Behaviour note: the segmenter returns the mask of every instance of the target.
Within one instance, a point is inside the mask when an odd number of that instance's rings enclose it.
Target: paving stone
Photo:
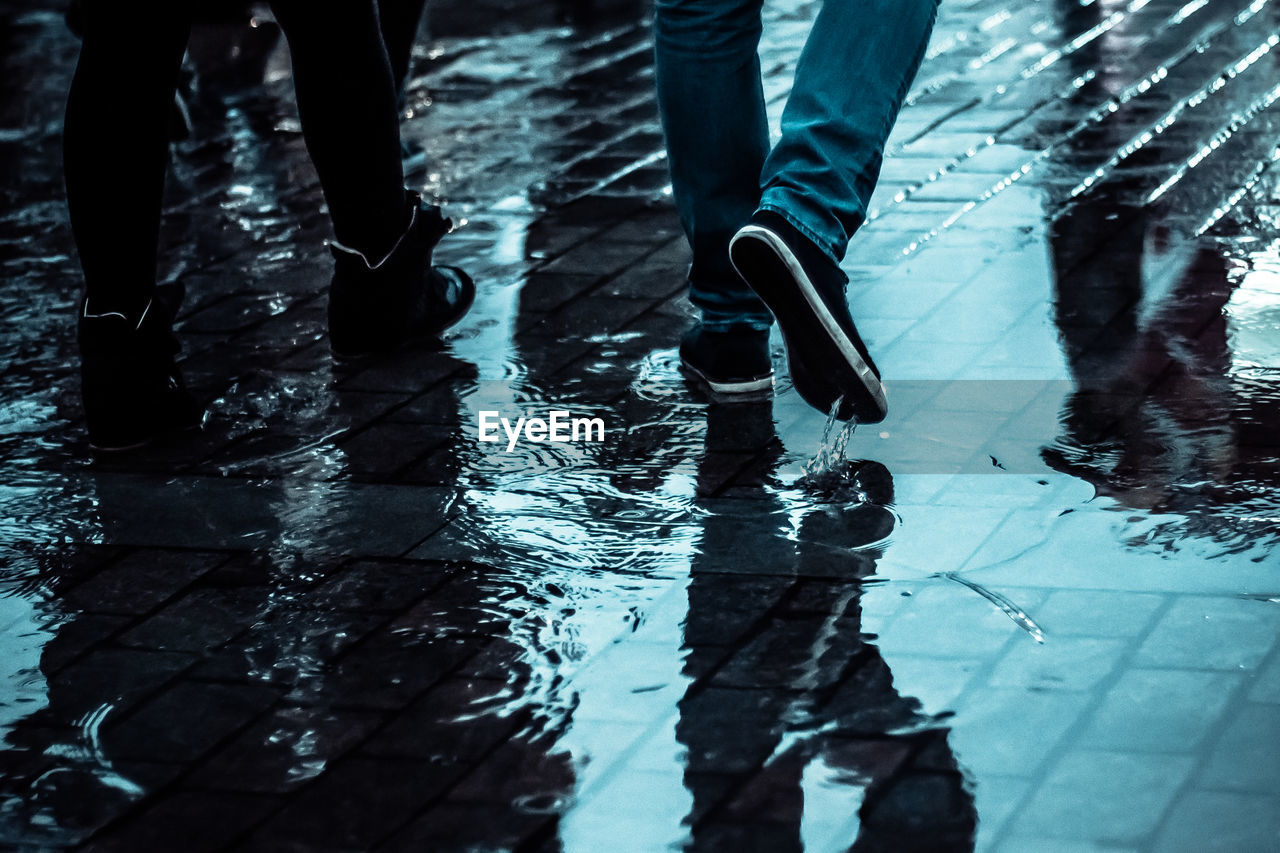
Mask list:
[[[120,649],[108,647],[95,649],[63,669],[49,681],[49,693],[77,709],[77,716],[104,705],[116,712],[127,710],[143,697],[157,690],[192,664],[194,658],[187,654],[142,650]]]
[[[178,792],[151,803],[146,808],[92,841],[86,849],[97,851],[126,851],[145,849],[178,849],[194,851],[214,851],[224,849],[241,834],[277,806],[276,802],[262,797],[209,792]]]
[[[137,615],[145,613],[225,560],[225,555],[215,553],[199,554],[184,552],[140,551],[114,564],[71,590],[66,597],[69,603],[97,613]]]
[[[355,563],[323,584],[309,600],[343,610],[393,613],[401,611],[443,584],[453,568],[447,565],[414,562],[409,563],[369,560],[363,560]]]
[[[338,662],[331,677],[326,680],[325,692],[338,704],[355,708],[382,709],[400,708],[442,679],[483,646],[484,640],[468,638],[449,639],[436,643],[408,641],[385,631],[368,638]]]
[[[1158,595],[1131,594],[1070,590],[1054,590],[1037,610],[1036,617],[1050,634],[1069,636],[1125,637],[1138,635],[1150,624],[1152,616],[1164,600]]]
[[[89,614],[78,614],[59,627],[57,634],[46,643],[41,653],[41,664],[44,671],[51,675],[83,654],[108,641],[111,637],[133,621],[130,617]]]
[[[257,619],[261,602],[257,595],[242,589],[195,590],[173,602],[122,635],[119,640],[123,645],[155,650],[201,652],[219,647]]]
[[[1084,714],[1084,702],[1075,694],[1040,694],[1017,689],[1009,690],[989,689],[969,695],[955,711],[965,722],[952,732],[952,742],[965,767],[978,775],[1023,776],[1032,773],[1054,750],[1058,743]],[[1090,738],[1089,743],[1100,743],[1100,739]]]
[[[131,715],[107,727],[103,733],[104,745],[111,755],[137,760],[189,762],[204,754],[224,738],[245,725],[275,701],[278,693],[268,688],[257,686],[232,686],[179,681]]]
[[[293,706],[278,708],[244,731],[200,766],[187,780],[192,786],[228,791],[284,794],[300,788],[325,773],[329,766],[349,752],[383,722],[381,715]]]
[[[1248,697],[1254,701],[1272,703],[1280,703],[1280,656],[1272,655],[1269,662],[1264,665],[1258,673]]]
[[[509,849],[524,848],[533,840],[553,833],[554,817],[534,813],[524,814],[502,807],[447,802],[430,810],[387,841],[382,849],[389,851],[420,851],[426,849],[473,849],[488,846],[495,849]]]
[[[1212,749],[1210,758],[1199,783],[1202,787],[1220,790],[1231,790],[1255,793],[1270,793],[1280,790],[1280,739],[1275,736],[1279,723],[1271,705],[1250,704],[1240,706]]]
[[[1163,752],[1189,752],[1196,749],[1221,716],[1238,681],[1238,676],[1208,671],[1129,669],[1108,693],[1107,698],[1094,716],[1084,737],[1099,748]]]
[[[1161,829],[1152,848],[1161,852],[1190,849],[1209,851],[1264,850],[1275,846],[1280,839],[1280,804],[1274,796],[1206,791],[1193,791],[1178,801],[1170,811],[1170,819]]]
[[[1255,600],[1183,596],[1175,600],[1152,631],[1138,653],[1137,663],[1144,666],[1205,668],[1231,670],[1252,669],[1273,647],[1280,618],[1274,606]]]
[[[466,775],[451,792],[450,798],[459,802],[514,805],[519,804],[543,812],[556,810],[559,804],[566,804],[572,799],[574,776],[572,765],[567,754],[547,751],[548,737],[530,738],[522,735],[507,740],[470,768]]]
[[[462,762],[475,762],[528,723],[528,714],[504,712],[497,701],[503,693],[503,682],[464,677],[446,680],[400,713],[360,750],[365,754],[434,760],[448,754]]]
[[[1175,794],[1192,772],[1195,760],[1190,756],[1092,752],[1070,752],[1060,760],[1025,808],[1013,822],[1013,833],[1026,837],[1066,839],[1087,842],[1098,841],[1110,844],[1137,846],[1156,828]]]
[[[386,622],[386,614],[368,613],[353,613],[349,611],[309,612],[282,608],[265,614],[252,628],[221,648],[206,655],[191,671],[192,676],[205,680],[236,684],[267,684],[308,694],[323,689],[333,661],[350,647],[374,632]]]
[[[1112,673],[1126,650],[1123,641],[1085,638],[1050,637],[1044,644],[1022,643],[1012,646],[1001,658],[989,680],[990,685],[998,687],[1021,687],[1033,690],[1089,690]]]
[[[420,457],[438,448],[448,445],[457,431],[457,427],[433,427],[414,424],[378,423],[364,430],[342,444],[342,449],[346,457],[346,471],[354,479],[365,479],[384,482],[395,479],[394,475]]]

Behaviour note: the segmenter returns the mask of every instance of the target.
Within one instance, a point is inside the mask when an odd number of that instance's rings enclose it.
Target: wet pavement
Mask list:
[[[847,436],[847,461],[782,375],[774,399],[723,406],[682,381],[674,348],[691,315],[682,293],[688,255],[671,206],[653,95],[650,31],[644,4],[432,2],[404,130],[427,147],[430,170],[415,181],[461,224],[439,252],[481,283],[476,309],[440,346],[342,368],[331,361],[324,333],[327,223],[292,108],[287,62],[272,26],[205,28],[193,44],[195,134],[174,148],[160,277],[186,285],[180,328],[189,383],[211,403],[204,429],[136,454],[93,461],[83,436],[71,322],[80,283],[60,185],[59,120],[77,48],[54,3],[1,1],[0,160],[5,173],[0,240],[0,846],[10,850],[251,850],[1274,850],[1280,848],[1280,329],[1280,1],[944,2],[928,56],[892,139],[872,217],[849,250],[850,302],[890,386],[890,418]],[[602,443],[480,443],[478,412],[543,414],[554,409],[604,420]],[[766,8],[765,87],[775,122],[814,3],[788,0]]]

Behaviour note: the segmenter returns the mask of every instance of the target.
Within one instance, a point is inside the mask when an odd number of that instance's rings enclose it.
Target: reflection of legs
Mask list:
[[[863,220],[880,170],[884,146],[906,93],[923,56],[936,14],[936,0],[829,0],[823,3],[799,62],[795,82],[782,119],[782,137],[763,169],[761,206],[782,215],[832,259],[841,260],[851,236]]]
[[[761,634],[778,597],[792,584],[788,575],[794,555],[793,545],[781,534],[782,504],[761,486],[774,473],[783,449],[775,436],[771,400],[736,405],[708,407],[704,450],[698,470],[699,492],[705,495],[724,487],[725,470],[738,472],[732,480],[740,490],[755,489],[758,493],[729,499],[703,498],[703,530],[690,569],[687,616],[683,626],[686,676],[696,680],[679,704],[680,719],[676,727],[677,740],[687,749],[684,782],[693,799],[689,852],[725,849],[725,828],[716,812],[740,782],[761,772],[760,767],[775,750],[786,727],[782,720],[791,702],[791,691],[773,686],[745,689],[735,678],[730,688],[709,684],[713,674]],[[760,848],[784,852],[800,849],[797,820],[772,824],[767,839],[758,839]],[[769,771],[771,781],[794,803],[799,790],[795,763]],[[733,555],[750,552],[752,569],[767,573],[757,578],[740,574]],[[785,648],[779,656],[769,658],[768,669],[789,664]]]
[[[749,481],[736,476],[738,497],[702,500],[703,530],[690,571],[687,617],[684,624],[685,675],[696,680],[679,704],[678,741],[686,747],[685,784],[693,798],[689,851],[725,849],[734,824],[748,823],[753,849],[800,850],[808,830],[851,820],[863,788],[857,851],[920,850],[972,850],[973,806],[942,729],[897,735],[922,723],[918,701],[898,694],[889,668],[876,647],[866,642],[861,617],[862,579],[874,574],[881,550],[873,545],[893,532],[893,479],[885,466],[869,461],[856,464],[848,490],[808,509],[793,537],[789,508],[768,492],[743,496]],[[732,458],[754,454],[760,486],[775,469],[781,446],[774,440],[769,404],[710,408],[699,481],[703,492]],[[756,576],[745,575],[730,555],[749,553]],[[804,802],[812,783],[821,789],[821,802]]]
[[[898,740],[910,752],[905,761],[886,778],[876,778],[874,765],[863,767],[850,766],[849,770],[870,781],[859,816],[860,829],[850,853],[967,853],[973,850],[977,819],[972,796],[966,789],[964,779],[947,739],[947,731],[940,730],[926,732]]]
[[[118,312],[136,321],[148,302],[154,286],[162,194],[168,155],[170,111],[192,18],[186,4],[152,0],[132,5],[126,15],[112,3],[90,1],[83,6],[84,42],[68,101],[64,139],[65,173],[71,221],[84,271],[91,312]],[[139,18],[149,25],[138,27]]]
[[[335,234],[341,242],[373,257],[383,258],[404,231],[408,221],[400,162],[400,142],[395,87],[373,0],[361,0],[340,4],[319,4],[296,0],[274,0],[271,6],[290,44],[297,98],[305,139],[330,209]]]
[[[691,301],[703,311],[706,325],[725,327],[741,321],[765,329],[771,321],[767,310],[732,270],[727,255],[729,237],[747,221],[759,202],[759,176],[768,151],[768,133],[757,48],[761,32],[761,0],[657,0],[655,24],[657,90],[664,129],[666,133],[675,199],[695,256],[691,276]]]

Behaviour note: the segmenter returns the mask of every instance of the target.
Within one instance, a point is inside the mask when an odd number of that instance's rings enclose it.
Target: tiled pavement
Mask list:
[[[212,401],[204,431],[130,457],[92,461],[81,434],[70,322],[79,281],[61,195],[57,137],[75,47],[52,3],[3,1],[0,406],[0,848],[116,850],[797,850],[1273,850],[1280,847],[1280,452],[1280,183],[1276,169],[1280,5],[1274,0],[944,2],[929,54],[894,134],[871,220],[850,248],[851,304],[890,384],[891,418],[852,436],[850,475],[833,494],[795,484],[824,427],[782,382],[772,402],[711,407],[677,375],[673,348],[690,315],[681,293],[688,256],[670,206],[654,104],[647,10],[626,2],[538,7],[433,2],[405,130],[427,144],[431,166],[422,183],[462,225],[441,249],[482,283],[477,309],[439,348],[340,369],[324,340],[325,220],[290,105],[286,63],[268,27],[203,32],[191,55],[201,70],[195,139],[175,146],[162,275],[187,286],[181,326],[189,382]],[[498,446],[477,442],[476,413],[483,408],[601,415],[608,429],[602,444]],[[775,121],[813,3],[767,4],[766,89]]]

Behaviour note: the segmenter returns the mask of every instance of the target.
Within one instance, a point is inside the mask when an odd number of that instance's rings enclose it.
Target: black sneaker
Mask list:
[[[81,353],[82,396],[91,447],[98,451],[121,451],[143,446],[165,433],[199,426],[204,413],[185,386],[175,360],[181,348],[170,327],[182,297],[179,291],[160,289],[136,321],[120,313],[90,314],[88,302],[82,303],[78,324],[78,336]]]
[[[802,398],[817,409],[828,413],[837,399],[844,398],[836,417],[841,420],[857,419],[861,423],[879,423],[887,415],[887,402],[880,375],[853,323],[845,298],[846,276],[830,259],[779,214],[761,210],[730,240],[730,258],[736,270],[769,307],[780,324],[786,346],[793,384]]]
[[[476,296],[474,283],[460,268],[431,265],[431,253],[442,236],[451,230],[451,221],[443,217],[438,206],[424,204],[416,193],[407,192],[410,222],[406,231],[387,256],[373,263],[362,253],[333,242],[331,248],[335,261],[328,311],[331,348],[339,358],[392,350],[412,340],[433,337],[462,319]]]
[[[769,332],[745,326],[733,326],[723,331],[706,329],[698,324],[686,334],[679,348],[682,366],[718,394],[757,394],[772,388],[773,374],[768,345]]]

